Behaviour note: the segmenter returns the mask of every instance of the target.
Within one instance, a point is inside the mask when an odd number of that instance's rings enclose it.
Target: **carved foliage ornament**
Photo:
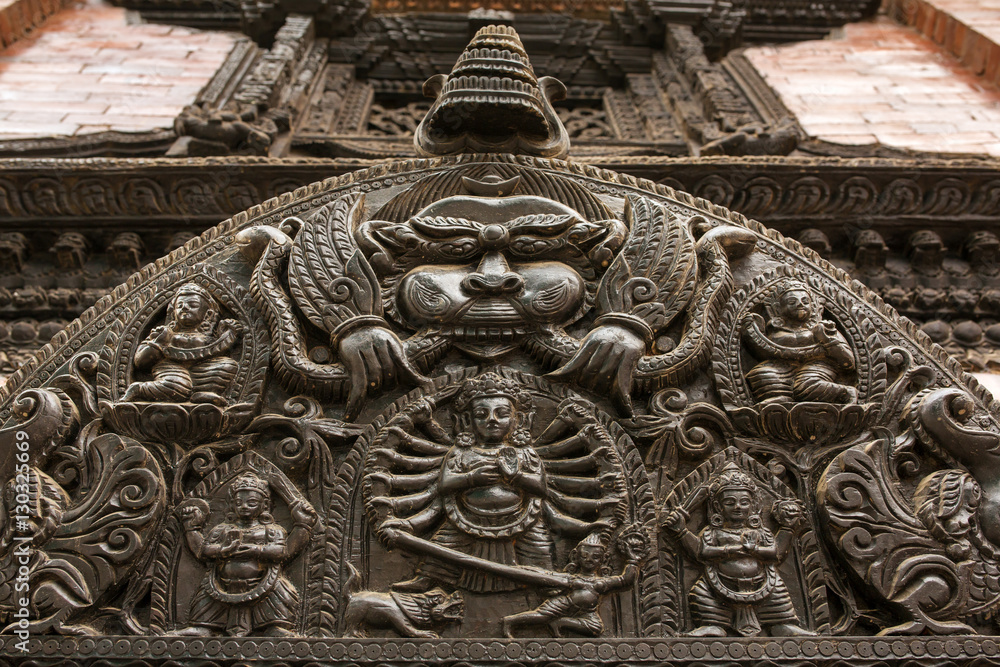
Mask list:
[[[580,165],[493,153],[390,163],[303,189],[242,213],[137,274],[60,334],[3,394],[0,614],[11,652],[27,622],[30,650],[40,650],[47,634],[116,636],[115,649],[141,656],[168,645],[192,657],[291,649],[309,659],[348,655],[377,662],[394,642],[353,644],[355,638],[423,638],[441,659],[480,651],[473,637],[503,638],[510,652],[535,650],[538,638],[563,638],[551,650],[640,657],[651,651],[706,651],[703,637],[741,637],[737,652],[810,651],[818,636],[991,633],[1000,592],[996,405],[957,365],[859,283],[757,223],[683,193]],[[50,644],[84,658],[104,644],[89,639]],[[846,652],[862,639],[837,640]]]

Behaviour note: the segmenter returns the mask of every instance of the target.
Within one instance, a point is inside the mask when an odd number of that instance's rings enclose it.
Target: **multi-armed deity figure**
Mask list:
[[[444,510],[443,521],[431,538],[433,543],[492,562],[508,565],[531,565],[546,569],[552,569],[552,540],[543,514],[543,500],[549,493],[542,459],[532,447],[528,424],[531,412],[531,396],[517,383],[491,372],[464,383],[455,402],[459,430],[455,445],[446,455],[441,466],[438,487]],[[393,586],[396,591],[422,591],[437,582],[476,592],[494,592],[516,589],[520,584],[483,572],[430,558],[419,565],[414,579]],[[411,533],[413,525],[400,525]]]
[[[697,627],[688,634],[695,636],[727,636],[733,632],[743,636],[758,636],[766,627],[772,636],[793,636],[814,634],[801,626],[788,591],[776,568],[789,552],[794,534],[803,524],[804,510],[796,500],[778,500],[771,513],[782,527],[774,534],[764,525],[760,512],[760,493],[752,478],[733,463],[728,463],[708,485],[708,526],[697,536],[686,527],[687,518],[683,510],[675,510],[666,516],[665,527],[703,568],[703,574],[694,584],[689,594],[690,607]]]
[[[242,332],[242,326],[235,320],[220,319],[220,305],[209,291],[196,283],[190,282],[180,287],[170,304],[165,325],[154,328],[147,339],[139,346],[134,358],[135,368],[142,370],[151,369],[154,380],[135,382],[126,390],[124,401],[148,401],[210,403],[224,406],[226,402],[223,395],[238,371],[238,363],[226,354],[237,341]]]
[[[840,374],[854,370],[855,360],[851,347],[832,321],[822,319],[823,305],[804,283],[789,278],[780,282],[773,287],[765,307],[769,319],[766,323],[760,314],[751,314],[744,323],[744,340],[755,357],[762,360],[747,373],[746,377],[756,399],[762,403],[771,402],[816,401],[830,403],[854,403],[857,399],[857,388],[838,382]]]
[[[202,499],[192,499],[179,506],[188,546],[196,558],[207,562],[210,568],[192,600],[187,627],[172,633],[181,636],[206,636],[217,633],[240,637],[250,634],[288,635],[294,631],[298,617],[299,597],[294,587],[282,574],[283,564],[291,559],[305,546],[318,516],[305,500],[291,505],[290,510],[294,525],[290,533],[275,522],[270,512],[271,498],[268,480],[248,471],[237,477],[229,487],[229,512],[224,521],[204,535],[203,528],[208,516],[208,504]]]

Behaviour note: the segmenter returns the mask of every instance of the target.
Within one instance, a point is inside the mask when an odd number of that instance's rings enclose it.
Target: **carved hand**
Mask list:
[[[813,333],[818,343],[824,345],[830,343],[832,339],[835,339],[837,332],[836,327],[832,322],[826,321],[821,321],[812,328]]]
[[[198,498],[191,498],[184,501],[177,506],[176,510],[183,525],[185,530],[189,532],[201,529],[204,525],[208,517],[209,511],[208,503],[202,499]]]
[[[318,516],[313,507],[307,503],[303,502],[297,502],[290,509],[291,518],[296,525],[303,525],[311,527],[316,523]]]
[[[351,384],[344,419],[353,420],[360,412],[366,395],[377,393],[380,389],[394,386],[400,381],[412,384],[420,384],[430,381],[414,367],[406,356],[402,343],[395,334],[385,328],[373,326],[360,328],[346,335],[339,343],[339,354],[351,377]]]
[[[499,470],[494,466],[490,465],[479,468],[470,473],[468,477],[473,486],[479,486],[493,484],[499,481],[501,477]]]
[[[633,412],[631,394],[634,372],[646,348],[645,342],[639,335],[621,326],[609,324],[594,329],[584,340],[580,349],[564,366],[548,375],[548,377],[566,381],[575,381],[578,385],[599,393],[610,391],[612,401],[621,413],[631,416]]]
[[[687,519],[684,513],[680,510],[672,510],[665,515],[663,519],[663,524],[664,528],[673,533],[676,534],[682,533],[686,528],[686,523]]]
[[[592,410],[589,410],[587,406],[576,400],[570,399],[562,403],[559,407],[559,411],[556,418],[567,423],[575,429],[580,430],[585,426],[596,422],[596,418]]]
[[[221,546],[219,550],[219,555],[222,557],[230,557],[236,554],[241,545],[239,539],[234,539]]]

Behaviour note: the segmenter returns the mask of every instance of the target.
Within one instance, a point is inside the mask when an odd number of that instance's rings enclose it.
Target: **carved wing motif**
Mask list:
[[[625,246],[613,262],[603,278],[597,294],[597,306],[600,313],[625,313],[642,318],[656,332],[665,328],[686,307],[694,292],[697,280],[697,262],[693,238],[687,227],[662,205],[655,203],[648,198],[631,196],[626,200],[625,212],[629,233]]]
[[[290,253],[288,274],[291,293],[301,310],[312,323],[327,331],[332,331],[343,322],[360,315],[382,316],[381,296],[377,279],[370,265],[354,239],[354,232],[360,222],[364,204],[364,195],[349,194],[325,206],[312,218],[304,224],[296,237]]]
[[[982,540],[952,540],[948,546],[941,540],[948,535],[936,533],[920,519],[909,501],[903,498],[890,480],[891,475],[879,461],[884,458],[879,450],[885,443],[874,443],[866,447],[855,446],[838,456],[824,475],[818,496],[821,513],[838,549],[851,568],[886,599],[897,604],[905,622],[885,629],[878,634],[914,634],[926,630],[944,634],[967,633],[972,629],[962,621],[975,614],[993,611],[1000,600],[1000,575],[990,547],[983,548]],[[954,548],[966,544],[960,552]]]

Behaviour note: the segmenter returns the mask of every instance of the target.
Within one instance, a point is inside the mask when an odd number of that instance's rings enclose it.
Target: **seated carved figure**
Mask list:
[[[752,313],[744,323],[744,339],[748,348],[760,361],[745,376],[757,400],[762,403],[775,402],[814,401],[830,403],[854,403],[858,399],[855,388],[837,381],[841,373],[854,370],[855,360],[851,347],[832,321],[822,319],[822,304],[802,282],[786,279],[773,287],[766,310],[770,320],[765,324],[762,316]]]
[[[204,288],[194,283],[187,283],[178,290],[169,307],[166,325],[154,328],[148,338],[138,347],[133,363],[136,368],[142,370],[150,369],[154,380],[131,383],[124,396],[124,401],[147,401],[211,403],[223,406],[227,403],[224,396],[238,370],[238,363],[226,354],[235,344],[242,332],[241,324],[233,320],[220,320],[220,308],[214,297]]]
[[[246,473],[239,476],[229,487],[230,510],[224,522],[217,525],[205,535],[202,530],[208,515],[208,504],[199,499],[192,499],[179,507],[189,549],[199,560],[208,561],[210,568],[191,602],[188,626],[171,634],[181,636],[206,636],[220,632],[239,638],[255,632],[277,635],[291,635],[297,620],[299,597],[295,587],[282,575],[283,564],[295,556],[307,542],[317,518],[313,509],[304,501],[290,507],[295,526],[289,535],[270,515],[270,493],[268,481],[252,473]]]
[[[763,524],[759,509],[759,492],[752,478],[733,464],[726,464],[709,486],[709,525],[696,536],[687,527],[685,513],[679,509],[667,515],[665,525],[690,555],[702,565],[703,573],[693,586],[689,595],[690,608],[697,627],[688,634],[695,636],[726,636],[732,631],[741,636],[759,636],[766,627],[772,636],[797,636],[814,634],[801,626],[788,591],[776,568],[789,551],[794,533],[803,523],[803,510],[796,501],[786,500],[777,502],[773,513],[781,528],[774,534]]]

